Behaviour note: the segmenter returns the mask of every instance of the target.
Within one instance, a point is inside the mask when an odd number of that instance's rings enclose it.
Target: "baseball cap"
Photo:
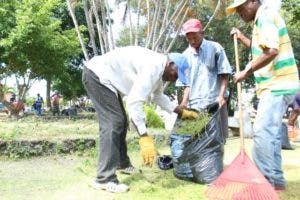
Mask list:
[[[169,59],[173,61],[177,67],[178,71],[178,77],[180,81],[184,84],[186,84],[187,83],[186,78],[186,73],[189,66],[188,62],[186,58],[183,54],[179,53],[169,53],[168,55]]]
[[[182,30],[184,34],[184,35],[190,32],[197,32],[201,30],[202,29],[202,25],[200,21],[201,20],[195,19],[189,19],[189,20],[185,22],[182,26]]]
[[[238,7],[247,1],[248,0],[234,0],[234,1],[231,5],[226,8],[226,13],[228,14],[232,14],[236,12],[236,8]]]

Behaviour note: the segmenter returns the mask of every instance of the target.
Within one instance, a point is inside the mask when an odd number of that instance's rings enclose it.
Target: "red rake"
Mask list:
[[[239,127],[241,145],[239,154],[232,162],[220,175],[208,188],[204,194],[211,200],[278,200],[279,198],[275,190],[251,160],[248,156],[245,151],[244,144],[243,121],[242,105],[241,92],[241,83],[237,83],[238,96],[239,118],[240,129]],[[240,71],[238,55],[237,38],[235,34],[234,37],[235,56],[237,72]]]

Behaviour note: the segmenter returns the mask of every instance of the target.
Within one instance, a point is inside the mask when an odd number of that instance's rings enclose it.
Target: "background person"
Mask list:
[[[37,98],[35,102],[36,113],[38,117],[39,115],[39,118],[42,114],[42,106],[44,102],[42,97],[41,97],[39,93],[37,94]]]
[[[298,136],[298,129],[295,129],[295,124],[297,120],[299,115],[300,115],[300,93],[297,93],[297,94],[294,99],[292,104],[291,105],[292,109],[289,116],[288,121],[288,135],[289,139],[293,140],[297,138]]]
[[[62,97],[59,93],[58,91],[55,91],[53,95],[51,96],[52,104],[52,108],[53,116],[57,115],[55,114],[60,115],[60,107],[59,109],[60,104],[60,100]]]
[[[236,34],[238,40],[251,49],[252,55],[252,60],[246,65],[245,69],[234,75],[234,82],[236,83],[244,80],[254,73],[256,85],[256,90],[259,101],[254,129],[254,133],[253,156],[254,162],[271,184],[277,190],[284,190],[286,185],[286,181],[283,175],[281,153],[281,134],[282,119],[288,105],[299,90],[299,83],[298,72],[286,26],[284,21],[277,11],[261,4],[260,0],[236,0],[226,9],[229,14],[236,12],[246,23],[253,22],[252,41],[234,27],[230,34]]]
[[[227,138],[228,132],[228,115],[226,98],[228,97],[228,93],[227,88],[229,80],[229,75],[233,71],[229,63],[223,47],[218,43],[204,39],[204,34],[201,22],[197,19],[190,19],[183,24],[182,29],[185,36],[189,44],[189,46],[183,53],[187,58],[190,68],[188,79],[186,86],[187,86],[184,90],[184,94],[181,106],[186,107],[188,106],[193,109],[200,111],[210,105],[217,102],[219,104],[221,121],[220,124],[223,136]]]
[[[194,112],[185,110],[171,103],[170,99],[163,93],[163,81],[176,81],[178,77],[182,82],[186,82],[184,75],[185,71],[188,67],[185,57],[179,53],[175,53],[166,55],[155,52],[143,47],[133,46],[129,46],[116,49],[103,55],[94,57],[86,63],[83,72],[83,83],[90,99],[92,100],[99,119],[100,135],[99,153],[96,179],[91,186],[97,189],[103,189],[112,192],[126,192],[130,189],[128,186],[119,182],[116,175],[117,168],[134,170],[127,153],[127,149],[126,138],[128,122],[122,99],[123,96],[127,96],[126,103],[129,117],[133,122],[137,129],[140,137],[139,142],[144,165],[152,165],[155,160],[157,153],[154,143],[153,138],[148,134],[145,123],[146,117],[143,109],[143,105],[152,95],[152,100],[163,109],[169,112],[175,112],[181,115],[182,118],[194,118],[199,115]]]

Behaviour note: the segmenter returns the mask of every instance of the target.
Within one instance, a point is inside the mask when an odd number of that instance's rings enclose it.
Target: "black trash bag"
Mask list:
[[[162,156],[158,156],[157,161],[158,167],[162,170],[167,170],[173,168],[173,166],[172,157],[168,155],[164,155]]]
[[[281,145],[282,149],[289,150],[294,150],[294,148],[292,147],[288,138],[288,128],[286,124],[284,123],[282,123],[281,129],[280,133],[281,131]]]
[[[174,169],[173,173],[174,173],[175,176],[181,179],[191,179],[195,176],[193,176],[191,168],[189,162],[187,161],[182,160],[182,158],[179,162],[179,158],[182,156],[185,146],[185,142],[189,141],[193,138],[189,135],[180,135],[172,133],[170,136],[171,144],[171,152]]]
[[[216,179],[219,176],[223,169],[223,164],[224,148],[225,138],[223,137],[220,125],[220,110],[215,111],[213,108],[214,113],[206,126],[201,132],[201,137],[193,139],[190,135],[177,134],[173,131],[171,135],[171,151],[173,160],[174,170],[174,175],[179,178],[194,181],[198,183],[210,183]],[[180,123],[181,119],[177,119],[174,130],[176,130],[176,126]]]

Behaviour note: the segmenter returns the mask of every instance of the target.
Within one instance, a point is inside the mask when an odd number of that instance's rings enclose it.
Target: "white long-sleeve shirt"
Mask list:
[[[126,104],[127,106],[129,116],[137,127],[139,134],[143,134],[147,132],[145,122],[146,118],[143,106],[143,104],[152,93],[152,100],[163,109],[171,113],[175,108],[175,106],[166,95],[163,94],[163,84],[162,77],[167,61],[167,56],[150,50],[146,48],[135,46],[129,46],[116,49],[101,56],[95,56],[84,65],[98,76],[101,83],[111,89],[114,93],[118,93],[123,96],[127,96]]]

